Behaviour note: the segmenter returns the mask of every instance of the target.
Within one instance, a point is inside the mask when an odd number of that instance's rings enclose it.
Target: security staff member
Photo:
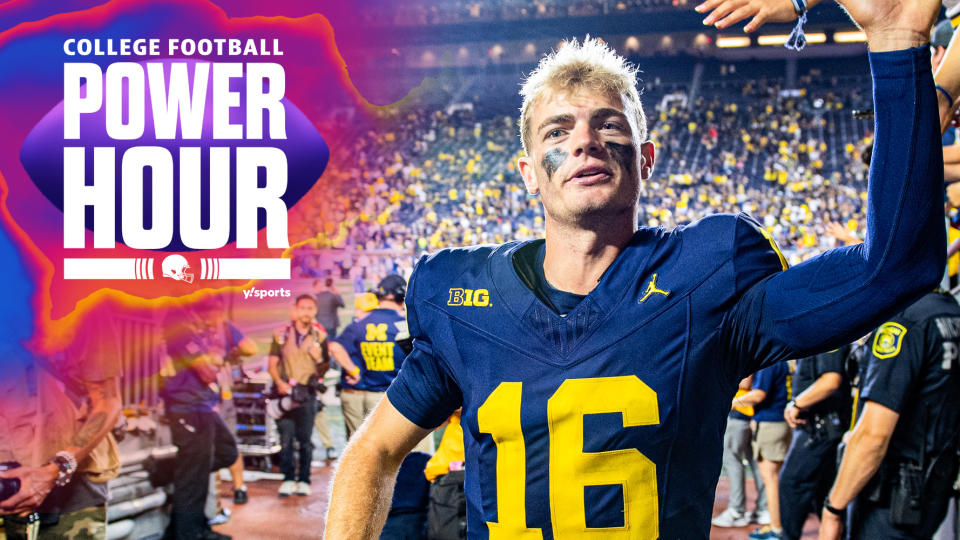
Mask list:
[[[378,306],[362,318],[351,323],[329,346],[331,356],[342,366],[341,401],[347,438],[349,439],[383,396],[390,384],[396,377],[406,354],[396,342],[401,338],[409,336],[403,304],[406,293],[406,282],[400,275],[391,274],[382,279],[373,292],[378,300]]]
[[[863,405],[857,424],[848,443],[836,480],[822,511],[820,538],[839,538],[842,530],[841,515],[850,503],[850,537],[854,539],[881,538],[929,539],[944,518],[953,482],[957,474],[957,438],[960,431],[960,377],[958,361],[960,346],[960,307],[952,296],[936,292],[925,296],[876,331],[860,382],[860,399]]]
[[[846,362],[851,346],[845,347],[799,360],[793,380],[795,396],[784,409],[784,418],[793,430],[793,439],[779,477],[779,493],[783,538],[794,540],[801,537],[804,524],[809,513],[818,514],[836,473],[836,449],[849,425],[852,403],[850,382],[846,372]]]

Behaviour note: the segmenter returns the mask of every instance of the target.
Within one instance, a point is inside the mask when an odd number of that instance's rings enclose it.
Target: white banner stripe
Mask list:
[[[141,279],[140,272],[140,260],[141,259],[138,258],[134,259],[134,275],[135,279]]]
[[[215,279],[291,279],[291,259],[258,259],[224,258],[215,260],[217,267],[217,274]]]
[[[136,275],[137,266],[136,259],[130,258],[113,258],[91,259],[65,258],[63,266],[64,272],[64,279],[103,279],[126,280],[138,279]]]
[[[214,274],[214,279],[219,279],[220,277],[220,259],[213,259],[214,263],[214,269],[215,267]]]
[[[148,279],[154,279],[154,271],[153,267],[154,263],[154,259],[149,257],[148,262]]]
[[[201,258],[200,261],[200,270],[199,279],[206,279],[206,258]]]

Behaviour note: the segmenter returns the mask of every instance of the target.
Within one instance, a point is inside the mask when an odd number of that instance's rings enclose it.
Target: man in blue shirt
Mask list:
[[[754,531],[748,536],[753,540],[780,539],[782,530],[780,516],[778,479],[780,470],[791,441],[791,432],[783,414],[790,397],[791,375],[787,362],[779,362],[759,371],[754,375],[753,388],[746,394],[733,400],[733,407],[754,407],[753,420],[756,424],[753,451],[766,492],[769,498],[768,504],[770,523]]]
[[[369,413],[376,407],[389,386],[399,373],[405,354],[396,342],[400,339],[408,336],[403,304],[406,293],[406,282],[399,275],[387,275],[378,285],[374,292],[378,300],[378,307],[370,311],[362,318],[351,323],[329,346],[331,357],[342,366],[341,385],[341,402],[347,438],[351,437]]]
[[[206,539],[229,538],[210,529],[203,511],[209,485],[209,473],[236,463],[238,456],[236,440],[221,416],[213,411],[220,400],[220,395],[214,388],[220,368],[238,355],[251,353],[256,346],[231,324],[220,319],[218,315],[223,309],[218,297],[207,297],[195,305],[173,310],[165,321],[164,335],[167,351],[177,373],[165,381],[162,393],[174,443],[178,449],[175,465],[173,503],[167,538]]]
[[[546,240],[442,251],[420,261],[407,289],[407,318],[414,345],[397,379],[345,451],[333,487],[326,532],[329,538],[373,538],[384,522],[395,471],[411,447],[462,405],[469,538],[549,539],[592,535],[605,538],[707,538],[720,463],[725,419],[739,380],[766,365],[831,349],[867,332],[888,314],[936,286],[945,261],[942,216],[942,162],[927,39],[940,1],[842,0],[868,37],[877,109],[876,141],[868,204],[869,235],[863,245],[833,250],[789,270],[765,230],[747,216],[718,215],[675,230],[637,228],[637,207],[641,181],[651,176],[656,148],[648,139],[634,70],[602,42],[567,43],[542,61],[525,83],[520,132],[526,153],[518,162],[528,192],[540,195],[545,211]]]

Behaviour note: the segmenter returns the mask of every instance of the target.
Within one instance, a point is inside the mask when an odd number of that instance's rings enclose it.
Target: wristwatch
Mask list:
[[[846,513],[846,508],[839,508],[833,507],[830,503],[829,497],[827,497],[824,502],[823,508],[829,512],[841,518],[845,517]]]
[[[797,404],[795,399],[792,399],[787,403],[786,408],[794,407],[795,408],[799,411],[803,411],[804,409],[798,405]]]
[[[59,451],[50,462],[58,467],[58,476],[55,482],[55,486],[62,487],[68,484],[71,480],[73,475],[77,469],[77,462],[75,456],[71,453],[67,451]]]

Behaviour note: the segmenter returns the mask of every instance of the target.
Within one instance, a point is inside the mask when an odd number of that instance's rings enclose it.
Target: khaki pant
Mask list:
[[[325,413],[325,407],[324,405],[315,416],[314,425],[324,448],[333,448],[334,446],[330,430],[329,422]]]
[[[58,523],[52,525],[39,527],[38,539],[52,539],[104,540],[106,536],[106,505],[85,508],[71,513],[60,514]],[[10,540],[26,540],[30,538],[27,525],[14,522],[10,519],[4,519],[4,524],[6,531],[6,538]]]
[[[342,391],[340,397],[346,432],[348,441],[369,413],[374,409],[385,394],[385,392],[351,391]],[[432,454],[436,451],[433,439],[433,433],[430,433],[412,450]]]
[[[358,390],[345,390],[341,392],[340,398],[347,438],[349,440],[359,427],[368,414],[373,410],[386,393],[384,392],[373,392]]]

